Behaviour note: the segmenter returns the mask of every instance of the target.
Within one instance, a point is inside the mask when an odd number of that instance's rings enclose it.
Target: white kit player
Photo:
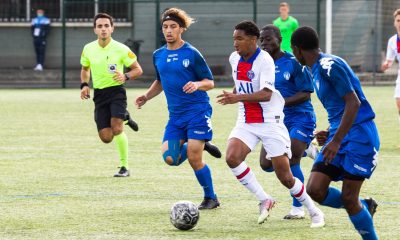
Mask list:
[[[291,194],[308,209],[312,222],[311,227],[321,227],[325,225],[323,212],[316,207],[314,203],[308,195],[302,182],[293,176],[290,170],[289,158],[291,155],[289,134],[283,122],[284,114],[283,115],[284,99],[274,86],[275,76],[275,68],[274,61],[268,53],[260,49],[256,44],[261,33],[255,23],[251,21],[244,21],[235,26],[233,37],[236,51],[232,53],[229,59],[232,69],[232,75],[235,82],[235,88],[233,93],[224,91],[218,97],[218,103],[224,105],[238,103],[239,107],[239,113],[237,122],[229,137],[226,157],[226,161],[231,170],[238,180],[257,197],[260,202],[259,207],[260,214],[258,220],[259,224],[263,223],[267,218],[275,202],[273,198],[265,192],[257,180],[255,175],[245,162],[246,157],[261,140],[267,153],[267,159],[271,160],[277,176],[281,183],[288,188]]]
[[[394,13],[393,15],[394,19],[394,26],[396,29],[396,34],[391,37],[388,41],[386,57],[386,61],[382,64],[381,70],[384,71],[391,67],[396,57],[398,61],[400,64],[400,9],[397,9]],[[399,66],[394,96],[395,97],[399,115],[398,114],[399,124],[400,122],[400,68]]]

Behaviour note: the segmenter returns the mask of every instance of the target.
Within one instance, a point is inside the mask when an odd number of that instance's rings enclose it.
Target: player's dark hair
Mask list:
[[[235,30],[242,30],[244,31],[246,35],[251,36],[256,36],[257,38],[257,40],[260,36],[260,31],[256,24],[252,21],[246,20],[241,22],[235,26]]]
[[[297,29],[292,35],[291,39],[291,43],[292,45],[304,50],[314,50],[319,48],[319,40],[317,32],[312,28],[308,26],[304,26]]]
[[[113,25],[113,17],[110,15],[106,13],[98,13],[94,18],[93,25],[94,23],[94,28],[96,28],[96,23],[97,19],[102,18],[106,18],[110,20],[110,23],[112,27]]]
[[[272,24],[267,24],[269,25],[264,25],[266,26],[262,27],[261,31],[272,31],[277,38],[281,38],[281,34],[280,29]]]

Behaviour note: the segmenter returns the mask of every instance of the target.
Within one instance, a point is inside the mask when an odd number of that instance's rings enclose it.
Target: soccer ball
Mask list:
[[[187,230],[191,229],[196,226],[197,223],[199,219],[199,211],[196,205],[193,203],[189,201],[179,201],[174,204],[171,209],[170,216],[170,220],[173,225],[178,229],[183,230]]]

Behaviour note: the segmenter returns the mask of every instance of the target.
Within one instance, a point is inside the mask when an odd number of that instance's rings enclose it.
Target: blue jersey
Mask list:
[[[307,68],[302,66],[295,58],[292,54],[286,52],[283,56],[275,61],[275,85],[276,89],[280,91],[281,95],[285,98],[291,97],[292,96],[299,92],[314,92],[314,89],[311,75]],[[314,110],[311,103],[311,99],[308,100],[296,105],[284,107],[285,119],[288,118],[295,118],[298,113],[303,113],[305,112],[314,114]]]
[[[212,74],[205,60],[198,50],[188,43],[185,43],[183,46],[175,50],[168,50],[166,45],[156,50],[153,54],[153,63],[155,67],[157,76],[157,80],[161,81],[162,86],[166,96],[170,116],[184,116],[195,114],[206,109],[211,108],[208,95],[205,91],[196,91],[190,94],[185,93],[183,90],[183,86],[190,81],[200,81],[206,78],[212,80],[213,80]]]
[[[342,59],[336,56],[323,53],[320,53],[319,57],[316,63],[312,66],[313,82],[317,95],[327,112],[330,125],[330,133],[335,133],[343,116],[345,105],[343,98],[346,94],[353,92],[357,95],[361,103],[360,107],[353,125],[365,122],[369,120],[374,119],[375,115],[361,88],[360,82],[358,78],[346,62]]]

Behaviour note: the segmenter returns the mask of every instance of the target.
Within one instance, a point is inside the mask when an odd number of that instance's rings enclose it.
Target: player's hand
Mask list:
[[[229,104],[233,104],[238,102],[237,98],[237,94],[236,94],[223,90],[223,94],[217,96],[218,100],[217,101],[218,103],[224,105]]]
[[[188,94],[195,92],[197,89],[198,91],[199,86],[198,82],[194,82],[190,81],[183,86],[183,91]]]
[[[381,67],[381,69],[383,72],[387,70],[389,67],[389,63],[388,62],[384,62]]]
[[[84,86],[81,90],[81,98],[82,100],[89,99],[90,97],[90,90],[89,86]]]
[[[337,153],[338,152],[340,147],[340,143],[333,141],[329,141],[325,146],[322,151],[323,157],[324,155],[324,160],[325,164],[329,164],[335,157]]]
[[[135,104],[138,109],[142,109],[141,108],[147,101],[147,99],[145,95],[140,95],[142,96],[137,97],[135,101]]]
[[[321,130],[323,131],[317,131],[315,132],[315,136],[319,146],[323,146],[326,142],[327,141],[329,132],[325,130]]]
[[[125,83],[126,79],[126,76],[122,73],[118,71],[116,71],[113,76],[113,80],[121,84]]]

